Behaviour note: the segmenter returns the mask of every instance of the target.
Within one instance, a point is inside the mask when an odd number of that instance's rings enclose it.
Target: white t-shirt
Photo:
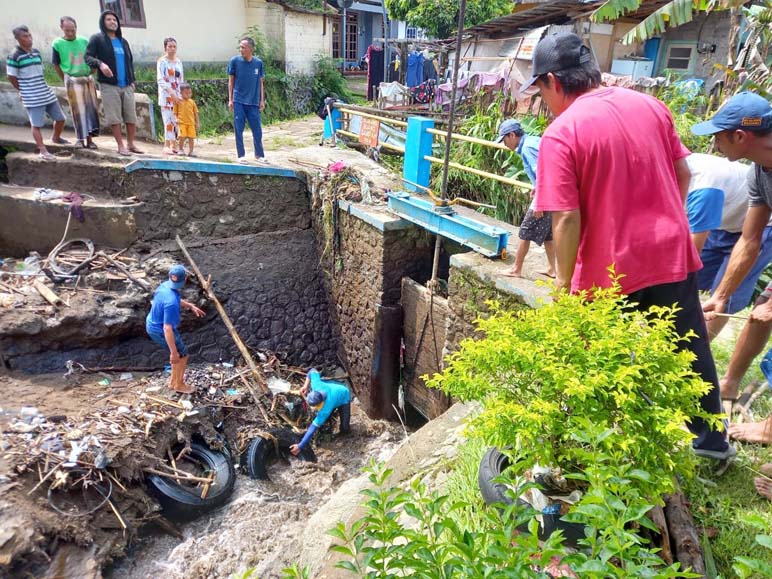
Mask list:
[[[712,155],[694,153],[685,158],[692,174],[689,186],[689,196],[687,200],[687,212],[693,232],[718,229],[736,233],[741,231],[748,207],[748,175],[750,166],[739,162],[731,162],[725,158]],[[717,207],[701,198],[717,191],[724,193],[719,216]],[[708,227],[695,226],[698,222],[711,223]]]

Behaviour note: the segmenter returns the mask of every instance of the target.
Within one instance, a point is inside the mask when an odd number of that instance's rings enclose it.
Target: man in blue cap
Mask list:
[[[187,350],[177,330],[181,316],[181,307],[190,310],[195,316],[200,318],[205,316],[204,311],[188,301],[181,299],[181,290],[187,278],[187,273],[183,265],[177,264],[170,268],[167,281],[161,283],[154,294],[150,311],[146,318],[146,331],[149,337],[167,351],[172,370],[171,374],[170,387],[177,392],[184,393],[192,393],[194,388],[184,384],[184,375],[188,360]]]
[[[543,245],[547,256],[548,266],[546,270],[536,272],[548,277],[555,278],[555,251],[552,239],[551,218],[549,213],[534,211],[536,184],[536,176],[540,137],[526,134],[519,122],[513,119],[507,119],[502,122],[498,130],[498,136],[495,142],[502,143],[509,149],[515,152],[521,157],[526,174],[534,186],[531,203],[520,226],[518,235],[520,240],[517,249],[514,263],[511,269],[507,270],[503,275],[515,277],[522,277],[522,267],[532,241],[539,245]]]
[[[703,306],[704,312],[723,313],[726,309],[729,298],[740,284],[754,263],[759,253],[765,228],[772,215],[772,107],[767,99],[748,91],[732,96],[711,120],[694,125],[691,131],[697,135],[714,135],[717,148],[732,161],[743,158],[753,162],[748,178],[749,207],[740,238],[733,249],[725,274],[713,295]],[[759,353],[770,336],[769,325],[772,321],[772,301],[762,294],[739,338],[733,357],[733,363],[736,357],[753,358],[747,353],[742,357],[742,351]],[[729,430],[730,437],[740,440],[772,444],[772,415],[762,422],[732,425]],[[732,384],[722,383],[722,395],[726,398],[737,397],[738,382]],[[762,495],[772,499],[772,484],[767,483],[764,489],[760,489],[757,480],[757,488]]]
[[[318,413],[299,443],[291,446],[290,450],[293,455],[298,455],[309,442],[318,428],[324,425],[335,409],[339,409],[340,419],[340,434],[346,434],[350,432],[351,394],[347,387],[341,383],[322,379],[318,369],[311,369],[308,373],[305,383],[300,392],[305,398],[308,405]]]

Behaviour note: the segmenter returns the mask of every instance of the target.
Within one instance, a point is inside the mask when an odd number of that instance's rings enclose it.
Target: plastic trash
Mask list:
[[[48,188],[38,188],[34,193],[34,199],[37,201],[48,201],[52,200],[61,199],[65,194],[61,191],[52,190]]]
[[[120,374],[119,379],[121,381],[130,381],[134,379],[133,374],[129,372],[125,372]]]
[[[112,383],[111,382],[109,378],[105,378],[97,383],[100,385],[104,386],[108,386]]]
[[[237,389],[227,389],[226,391],[226,395],[231,396],[235,396],[240,394],[240,391]]]
[[[17,271],[23,275],[36,275],[41,272],[40,261],[40,255],[36,252],[32,252],[29,257],[25,258],[23,262],[17,264]]]
[[[272,376],[267,379],[267,385],[270,391],[275,394],[280,393],[288,393],[291,389],[291,383],[287,381],[274,376]]]
[[[234,364],[226,362],[222,362],[222,367],[227,368],[234,368]]]

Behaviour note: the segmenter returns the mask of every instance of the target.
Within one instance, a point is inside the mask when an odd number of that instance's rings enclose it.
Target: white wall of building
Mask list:
[[[314,63],[318,55],[323,54],[327,56],[331,55],[332,43],[331,39],[332,27],[330,21],[324,26],[323,17],[318,15],[287,11],[284,18],[285,41],[286,45],[285,52],[290,58],[286,58],[286,68],[288,73],[295,73],[312,74],[314,70]]]
[[[184,61],[209,62],[222,62],[237,54],[238,38],[246,29],[245,0],[186,0],[182,1],[144,0],[146,28],[123,28],[123,35],[131,45],[136,62],[155,61],[163,52],[163,37],[174,36],[178,42],[180,58]],[[34,0],[23,2],[16,0],[2,0],[3,7],[0,13],[0,50],[4,57],[16,46],[10,29],[20,24],[26,24],[32,32],[35,45],[48,61],[51,56],[50,43],[60,35],[59,18],[64,15],[72,16],[78,21],[79,34],[87,37],[98,31],[100,0]]]

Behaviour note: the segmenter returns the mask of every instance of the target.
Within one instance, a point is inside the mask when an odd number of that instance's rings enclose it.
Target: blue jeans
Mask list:
[[[163,332],[152,331],[146,327],[146,332],[151,339],[159,345],[164,348],[167,354],[171,354]],[[176,329],[174,331],[174,337],[177,350],[180,357],[186,357],[188,354],[187,349]]]
[[[253,134],[253,140],[255,157],[265,157],[262,142],[261,114],[258,105],[248,105],[237,102],[234,102],[234,121],[237,152],[238,158],[245,157],[245,151],[243,139],[243,132],[247,122]]]
[[[716,290],[725,273],[731,253],[742,233],[732,233],[721,230],[714,230],[709,233],[701,254],[703,269],[698,272],[698,279],[699,289],[703,291],[710,290],[711,294]],[[725,312],[731,314],[735,313],[747,307],[751,300],[755,286],[762,272],[772,260],[772,226],[767,226],[764,231],[759,254],[750,271],[730,298],[727,303]]]

